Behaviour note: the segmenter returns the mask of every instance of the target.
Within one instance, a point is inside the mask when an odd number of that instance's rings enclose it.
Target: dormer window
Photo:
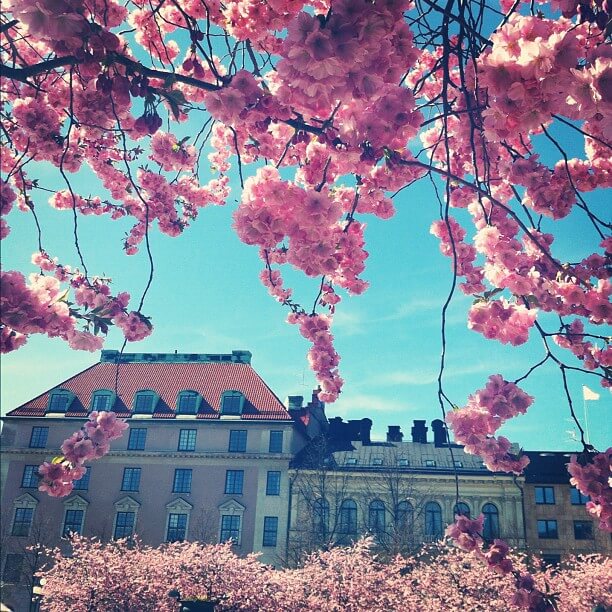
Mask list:
[[[397,462],[398,463],[398,467],[408,467],[410,466],[410,462],[408,458],[399,458]]]
[[[62,413],[67,411],[74,397],[74,393],[63,389],[55,391],[50,395],[48,409],[49,412]]]
[[[91,410],[100,412],[105,411],[111,411],[114,401],[114,393],[109,390],[99,390],[94,392],[91,403]]]
[[[141,414],[151,414],[154,412],[155,406],[157,402],[157,397],[155,393],[151,391],[142,391],[137,393],[134,399],[133,412]]]
[[[380,457],[373,457],[371,461],[371,465],[376,466],[382,466],[383,464],[383,459]]]
[[[223,393],[221,400],[221,415],[241,415],[242,413],[244,402],[244,395],[238,391],[227,391]]]
[[[432,459],[425,459],[424,463],[425,467],[436,467],[436,461]]]
[[[195,391],[182,391],[179,395],[177,402],[177,414],[189,415],[193,415],[197,414],[200,397]]]
[[[354,466],[358,464],[358,459],[353,457],[350,457],[345,460],[345,465],[350,466]]]

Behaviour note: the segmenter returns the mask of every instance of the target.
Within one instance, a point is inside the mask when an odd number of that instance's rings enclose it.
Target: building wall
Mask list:
[[[135,532],[146,544],[157,545],[166,540],[168,515],[171,511],[189,514],[186,539],[219,542],[221,514],[241,514],[241,541],[234,546],[237,553],[261,552],[263,563],[278,564],[286,549],[287,513],[289,493],[288,466],[299,437],[290,421],[262,421],[248,422],[222,418],[217,421],[189,419],[129,419],[130,428],[147,428],[145,451],[128,450],[129,431],[111,444],[111,453],[92,463],[88,490],[77,490],[66,498],[53,498],[33,488],[22,488],[22,479],[25,465],[38,465],[60,454],[60,444],[84,422],[79,419],[33,418],[6,418],[2,436],[2,507],[3,543],[2,568],[8,553],[24,552],[25,543],[42,538],[47,546],[60,543],[66,509],[73,508],[85,509],[83,535],[113,538],[116,511],[129,509],[136,512]],[[35,508],[30,538],[11,536],[16,506]],[[174,472],[176,468],[192,469],[191,493],[173,493]],[[242,470],[245,474],[242,494],[225,494],[226,470]],[[278,517],[277,546],[263,546],[263,524],[266,516]],[[247,452],[228,452],[229,434],[232,429],[247,429]],[[141,468],[139,491],[121,491],[125,467]],[[197,430],[195,452],[177,451],[180,428]],[[32,427],[49,427],[48,442],[45,449],[29,448]],[[267,471],[281,472],[280,495],[266,495]],[[283,453],[269,453],[270,430],[283,431]],[[130,507],[118,507],[126,502]]]
[[[399,550],[389,550],[390,553],[405,552],[410,548],[434,539],[425,535],[425,504],[431,500],[440,504],[443,528],[454,520],[454,508],[456,501],[455,479],[451,474],[419,473],[389,469],[379,470],[332,470],[325,472],[314,470],[292,470],[291,522],[287,555],[290,562],[301,557],[313,543],[313,499],[325,497],[330,505],[330,541],[343,538],[336,532],[340,504],[346,499],[353,499],[357,505],[357,521],[359,534],[369,533],[369,503],[376,499],[384,502],[386,510],[386,524],[389,537],[386,545],[392,547],[399,545]],[[472,517],[478,516],[486,503],[493,503],[499,511],[500,536],[505,539],[513,546],[523,548],[525,544],[521,492],[509,477],[490,474],[490,476],[460,476],[460,500],[468,504]],[[403,500],[409,501],[414,509],[414,526],[410,537],[404,539],[393,532],[399,527],[394,521],[394,505]]]
[[[569,483],[526,483],[525,488],[525,505],[527,546],[530,551],[541,553],[552,560],[562,557],[567,554],[582,554],[595,553],[612,554],[612,540],[610,534],[598,529],[596,520],[592,519],[587,513],[584,505],[571,504],[571,492],[573,488]],[[555,520],[557,525],[557,538],[541,538],[538,533],[538,520]],[[591,523],[592,539],[575,539],[574,521]],[[545,487],[553,490],[554,503],[536,503],[536,487]]]

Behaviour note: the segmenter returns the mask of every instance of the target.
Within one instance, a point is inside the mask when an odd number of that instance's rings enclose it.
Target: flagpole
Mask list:
[[[583,395],[583,408],[584,412],[585,430],[586,443],[590,445],[590,439],[588,422],[587,409],[587,400],[584,396],[584,393]]]

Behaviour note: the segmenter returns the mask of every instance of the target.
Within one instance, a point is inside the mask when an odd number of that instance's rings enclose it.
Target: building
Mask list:
[[[543,559],[551,563],[558,563],[565,554],[581,554],[596,553],[612,554],[612,540],[609,534],[599,529],[596,523],[585,510],[585,505],[588,499],[569,483],[570,477],[565,466],[570,462],[571,453],[543,451],[527,451],[530,463],[525,472],[525,507],[527,546],[528,550],[540,554]]]
[[[426,542],[438,541],[456,514],[485,517],[484,539],[503,538],[515,547],[541,552],[547,561],[557,562],[564,553],[612,552],[610,537],[598,530],[584,510],[585,498],[570,486],[566,468],[568,453],[528,452],[531,462],[524,478],[489,472],[479,458],[465,453],[460,445],[449,443],[443,421],[433,420],[431,440],[424,420],[415,420],[408,441],[398,425],[389,426],[385,441],[371,441],[372,420],[328,419],[315,391],[306,406],[301,396],[289,396],[286,408],[251,366],[251,352],[234,350],[231,354],[126,354],[103,350],[100,361],[7,414],[1,435],[2,531],[0,535],[3,600],[21,610],[26,610],[35,586],[33,576],[43,558],[27,548],[32,545],[61,546],[69,531],[106,539],[139,536],[146,545],[185,539],[212,542],[232,540],[237,553],[260,552],[263,563],[295,565],[311,550],[349,543],[364,534],[373,536],[381,556],[411,552]],[[69,497],[56,499],[38,491],[37,466],[60,454],[60,444],[83,424],[92,410],[113,411],[130,425],[124,436],[111,444],[111,453],[92,463]]]
[[[33,559],[25,550],[27,544],[38,543],[55,546],[68,531],[105,539],[137,535],[147,544],[186,539],[216,542],[233,539],[237,553],[260,552],[265,563],[278,564],[286,549],[289,462],[304,443],[304,426],[297,427],[286,408],[251,366],[251,352],[234,350],[231,354],[120,354],[116,351],[103,351],[99,362],[7,414],[2,432],[3,543],[2,564],[5,584],[31,580]],[[112,444],[110,454],[92,463],[70,496],[58,500],[38,491],[37,466],[59,454],[62,441],[82,425],[91,410],[111,410],[129,422],[129,430]]]
[[[291,481],[290,529],[287,555],[289,563],[297,563],[311,550],[353,540],[364,534],[371,534],[375,539],[380,553],[391,555],[410,552],[425,543],[441,539],[446,525],[452,522],[456,513],[474,517],[484,513],[484,538],[490,541],[501,537],[515,547],[524,548],[525,544],[521,479],[488,471],[479,458],[465,453],[459,445],[448,444],[446,431],[441,420],[432,421],[433,440],[428,440],[425,421],[415,419],[410,441],[404,441],[400,426],[390,426],[385,443],[370,440],[371,419],[343,423],[340,417],[329,421],[327,432],[311,441],[298,455],[292,464]]]

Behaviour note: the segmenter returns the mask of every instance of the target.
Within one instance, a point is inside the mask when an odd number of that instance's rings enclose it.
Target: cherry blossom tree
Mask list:
[[[320,383],[320,400],[334,402],[343,386],[332,333],[333,316],[343,297],[365,292],[365,222],[369,216],[392,219],[395,199],[417,181],[432,181],[435,194],[431,230],[452,267],[452,282],[442,309],[438,403],[457,441],[481,456],[490,469],[520,473],[527,459],[513,454],[509,440],[495,434],[504,421],[526,411],[533,400],[517,385],[543,364],[556,364],[571,413],[581,433],[581,452],[570,467],[574,484],[592,498],[587,510],[608,530],[612,529],[612,497],[607,482],[612,452],[598,453],[588,444],[574,412],[567,379],[573,372],[586,372],[605,387],[611,386],[612,347],[601,327],[612,320],[608,271],[612,249],[611,226],[593,202],[593,194],[611,184],[612,55],[609,47],[610,7],[608,0],[493,0],[433,2],[429,0],[226,0],[164,0],[124,3],[114,0],[9,0],[1,22],[2,132],[1,233],[4,238],[19,214],[29,215],[38,229],[38,249],[31,258],[39,272],[2,271],[2,352],[17,350],[32,333],[64,338],[75,349],[98,351],[111,324],[121,329],[127,343],[145,338],[153,327],[143,308],[154,270],[148,237],[155,228],[168,236],[182,235],[205,207],[227,202],[232,171],[240,182],[240,201],[234,212],[234,227],[242,242],[257,247],[262,263],[261,280],[273,298],[288,310],[287,322],[312,344],[307,358]],[[495,373],[461,410],[445,390],[446,312],[458,291],[474,298],[467,314],[468,327],[487,338],[518,347],[534,334],[542,340],[543,357],[515,382]],[[85,214],[132,221],[123,247],[127,255],[146,249],[151,268],[145,290],[137,301],[88,268],[79,243],[79,220]],[[45,488],[54,494],[67,495],[84,462],[102,455],[120,425],[99,426],[93,423],[65,443],[64,457],[44,468]],[[63,262],[45,250],[36,209],[45,197],[52,208],[72,215],[77,262]],[[569,216],[583,216],[589,224],[592,246],[575,261],[565,261],[554,241]],[[298,301],[282,274],[290,266],[316,281],[314,301]],[[80,194],[73,177],[85,169],[100,180],[100,195]],[[50,190],[38,176],[53,170],[64,188]],[[212,176],[202,177],[202,155],[213,165]],[[583,151],[569,155],[568,143],[580,141]],[[188,120],[197,135],[183,137]]]
[[[210,545],[182,542],[152,548],[135,541],[121,540],[105,544],[73,535],[69,556],[52,550],[53,564],[38,574],[44,578],[42,609],[49,612],[64,610],[176,610],[176,602],[167,594],[178,590],[183,600],[203,599],[216,602],[216,610],[287,612],[314,610],[345,611],[431,610],[441,612],[452,609],[504,611],[522,609],[517,603],[511,603],[516,592],[512,580],[506,575],[494,572],[483,581],[480,563],[468,552],[442,545],[429,547],[418,556],[399,557],[382,564],[371,551],[371,540],[361,540],[351,546],[313,554],[297,570],[275,569],[260,564],[253,555],[241,559],[232,552],[230,544]],[[563,612],[590,612],[596,605],[611,606],[611,560],[597,555],[567,559],[563,568],[534,570],[533,579],[540,589],[550,593],[557,609]],[[512,554],[512,562],[523,572],[537,561]]]

